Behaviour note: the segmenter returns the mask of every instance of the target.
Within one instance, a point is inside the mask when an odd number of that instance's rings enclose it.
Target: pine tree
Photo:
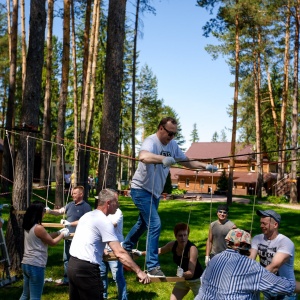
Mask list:
[[[193,129],[190,136],[191,136],[190,142],[194,143],[195,142],[199,142],[199,137],[198,132],[197,125],[195,122],[193,125]]]

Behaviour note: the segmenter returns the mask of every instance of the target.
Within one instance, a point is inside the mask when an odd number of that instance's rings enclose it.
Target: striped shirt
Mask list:
[[[295,281],[293,280],[283,278],[271,273],[264,268],[257,262],[247,257],[240,254],[236,251],[228,249],[212,258],[202,276],[202,283],[198,294],[195,300],[205,300],[209,299],[214,300],[248,300],[250,299],[259,300],[259,291],[266,292],[273,294],[293,294],[295,287]]]

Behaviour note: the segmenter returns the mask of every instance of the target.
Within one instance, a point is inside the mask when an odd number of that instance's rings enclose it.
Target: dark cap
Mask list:
[[[277,223],[280,223],[281,219],[281,216],[273,210],[264,210],[266,211],[261,210],[257,210],[256,213],[258,216],[265,217],[270,217],[274,219]]]

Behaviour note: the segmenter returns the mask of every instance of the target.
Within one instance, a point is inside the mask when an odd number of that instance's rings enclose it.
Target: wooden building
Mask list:
[[[171,171],[172,185],[178,185],[178,189],[183,189],[191,192],[204,193],[217,192],[217,183],[224,169],[228,177],[230,156],[231,144],[230,142],[197,142],[192,144],[186,153],[190,160],[199,160],[205,163],[211,163],[218,167],[218,171],[213,174],[206,170],[202,170],[198,171],[172,167]],[[256,156],[251,145],[236,144],[234,176],[234,181],[233,195],[244,195],[253,194],[256,188],[257,176],[257,165]],[[276,172],[275,165],[270,163],[266,154],[263,157],[263,167],[264,189],[267,193],[271,193],[272,189],[272,185],[276,182],[277,173]]]

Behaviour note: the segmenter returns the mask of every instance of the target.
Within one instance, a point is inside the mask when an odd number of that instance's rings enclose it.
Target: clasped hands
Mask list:
[[[69,236],[70,234],[69,230],[67,229],[69,228],[63,228],[61,229],[57,232],[58,234],[59,235],[63,233],[64,237],[65,238]]]
[[[68,221],[64,219],[61,219],[60,224],[67,226],[72,224],[71,223],[71,222]]]

